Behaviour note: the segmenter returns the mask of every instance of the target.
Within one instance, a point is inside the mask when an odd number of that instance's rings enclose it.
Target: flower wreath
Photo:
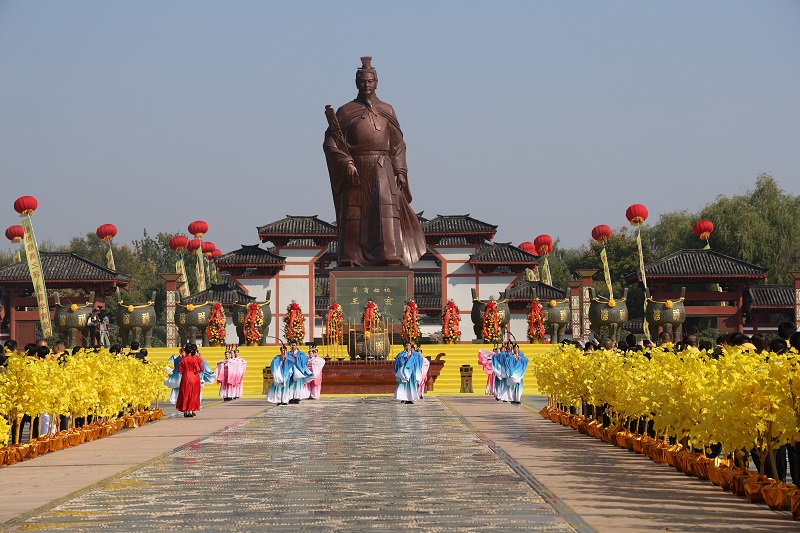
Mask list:
[[[264,317],[259,305],[255,303],[250,303],[244,321],[244,336],[247,343],[252,344],[256,344],[262,339],[263,335],[262,331],[264,323]]]
[[[416,343],[416,342],[420,335],[420,327],[421,321],[418,310],[418,307],[414,300],[409,300],[406,304],[404,311],[401,328],[401,335],[406,342]]]
[[[485,309],[482,324],[482,337],[485,343],[496,343],[501,341],[500,318],[496,302],[490,300],[485,305]]]
[[[305,326],[301,306],[294,301],[287,307],[287,312],[283,318],[284,326],[284,336],[288,342],[302,342],[305,336]]]
[[[454,343],[459,342],[461,337],[460,322],[461,318],[459,313],[459,309],[453,300],[449,300],[446,305],[442,318],[442,339],[446,342]]]
[[[326,322],[327,342],[331,344],[341,344],[343,340],[343,322],[344,320],[342,306],[335,301],[330,304],[326,318]]]
[[[224,310],[219,302],[214,303],[206,330],[207,338],[212,342],[224,343],[226,335],[225,329],[226,321]]]
[[[373,331],[379,328],[382,322],[382,317],[374,301],[370,300],[365,307],[362,319],[363,329],[365,332],[369,331]]]
[[[545,335],[545,331],[543,318],[542,307],[536,300],[533,300],[528,309],[527,318],[528,324],[527,335],[530,342],[532,342],[543,339]]]

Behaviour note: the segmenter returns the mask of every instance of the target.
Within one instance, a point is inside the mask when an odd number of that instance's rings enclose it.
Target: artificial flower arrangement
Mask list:
[[[250,346],[258,345],[263,336],[264,316],[259,305],[255,303],[248,304],[247,312],[245,316],[243,330],[246,343]]]
[[[483,315],[482,328],[482,337],[485,343],[496,343],[501,342],[502,336],[500,325],[500,318],[497,303],[493,300],[489,300],[485,305],[485,310]]]
[[[343,339],[343,329],[344,319],[343,310],[340,304],[334,301],[333,300],[328,310],[326,318],[326,331],[327,343],[337,345],[342,343]]]
[[[420,336],[420,329],[421,319],[420,319],[418,307],[414,300],[409,300],[405,306],[401,328],[401,337],[407,342],[414,344]]]
[[[545,330],[542,309],[542,307],[537,300],[533,300],[528,307],[527,320],[528,324],[527,335],[530,343],[539,343],[545,338]]]
[[[461,319],[458,307],[451,298],[446,305],[442,317],[442,338],[445,343],[452,344],[459,342],[461,337],[460,322]]]
[[[377,306],[374,301],[369,300],[365,307],[362,319],[363,328],[365,339],[369,339],[373,331],[377,331],[381,328],[382,322],[382,316],[379,311]]]
[[[302,310],[299,304],[294,301],[287,306],[286,313],[283,318],[284,328],[284,336],[288,342],[295,342],[302,343],[305,337],[305,325]]]
[[[226,334],[225,330],[226,322],[225,313],[220,303],[216,302],[213,304],[206,331],[207,336],[210,342],[220,345],[225,343]]]
[[[137,358],[111,355],[105,348],[98,351],[81,351],[60,361],[46,359],[34,361],[24,355],[11,354],[7,362],[6,372],[0,374],[0,411],[8,414],[9,420],[18,422],[15,440],[20,441],[19,422],[25,414],[34,417],[47,412],[57,421],[59,415],[71,416],[72,426],[68,429],[0,449],[0,464],[10,464],[42,454],[110,435],[123,427],[136,427],[148,421],[160,418],[164,412],[157,407],[158,400],[165,396],[164,371],[160,364],[143,365]],[[0,445],[7,444],[10,431],[4,416],[0,426]],[[80,428],[73,427],[75,418],[92,416],[95,421]],[[157,408],[150,407],[154,400]]]

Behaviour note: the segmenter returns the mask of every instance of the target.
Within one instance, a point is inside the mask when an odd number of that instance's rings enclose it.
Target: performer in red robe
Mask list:
[[[196,411],[200,409],[200,394],[201,390],[200,377],[200,373],[204,370],[203,359],[197,355],[197,344],[187,344],[185,348],[185,355],[181,358],[179,369],[181,376],[180,388],[176,404],[176,410],[184,412],[184,417],[191,417],[196,416]]]

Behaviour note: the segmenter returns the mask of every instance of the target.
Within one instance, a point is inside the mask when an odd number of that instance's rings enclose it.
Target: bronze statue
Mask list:
[[[418,218],[408,205],[412,200],[407,181],[406,147],[400,127],[392,106],[379,100],[375,94],[378,82],[377,74],[371,65],[371,57],[361,57],[362,65],[356,73],[357,98],[339,108],[335,114],[329,105],[325,107],[329,124],[323,146],[328,166],[335,207],[338,233],[338,265],[344,267],[389,266],[411,266],[425,253],[426,247],[424,236]]]

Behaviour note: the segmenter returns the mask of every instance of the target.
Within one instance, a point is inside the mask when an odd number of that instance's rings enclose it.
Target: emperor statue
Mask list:
[[[334,202],[338,235],[338,266],[343,267],[397,266],[411,267],[425,252],[426,244],[418,218],[409,205],[412,199],[407,180],[406,147],[401,129],[392,106],[378,99],[375,93],[378,82],[377,73],[371,65],[371,57],[361,57],[362,65],[356,72],[357,97],[334,112],[330,106],[325,106],[329,127],[326,131],[323,147],[326,156]]]

